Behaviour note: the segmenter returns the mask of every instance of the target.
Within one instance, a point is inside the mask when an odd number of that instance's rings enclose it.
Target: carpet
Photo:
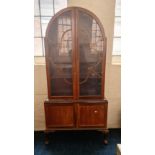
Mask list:
[[[44,133],[42,132],[35,132],[34,135],[34,155],[115,155],[116,153],[116,145],[117,143],[121,143],[121,129],[110,129],[109,138],[109,144],[104,146],[103,141],[103,133],[98,131],[60,131],[53,133],[49,135],[50,141],[51,142],[47,145],[44,144]]]

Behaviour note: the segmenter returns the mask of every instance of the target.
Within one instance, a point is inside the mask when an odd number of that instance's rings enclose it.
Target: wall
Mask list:
[[[119,65],[112,64],[112,47],[114,18],[114,14],[115,0],[95,0],[97,1],[91,0],[68,0],[68,6],[79,6],[87,9],[95,13],[98,17],[102,23],[104,27],[106,36],[107,38],[107,51],[106,72],[105,91],[105,95],[109,102],[108,113],[108,127],[111,128],[119,128],[121,125],[121,66]],[[34,114],[34,118],[35,130],[44,130],[45,128],[45,123],[44,114],[43,103],[45,98],[47,98],[47,91],[46,74],[44,62],[43,64],[38,63],[40,64],[35,64],[34,69],[35,83],[34,102],[35,102],[34,107],[35,111]],[[39,57],[38,60],[40,62]]]

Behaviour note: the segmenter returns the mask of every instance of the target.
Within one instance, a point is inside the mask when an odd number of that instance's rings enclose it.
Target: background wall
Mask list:
[[[114,21],[115,0],[95,0],[97,1],[91,0],[68,0],[68,6],[79,6],[87,9],[95,13],[103,24],[107,38],[107,51],[106,68],[106,72],[105,91],[105,95],[109,102],[108,111],[108,127],[111,128],[117,128],[121,127],[121,66],[118,64],[112,64],[112,45],[113,41]],[[44,63],[40,63],[39,58],[35,58],[38,63],[35,64],[34,69],[34,77],[35,75],[34,84],[34,89],[35,87],[34,94],[34,110],[35,108],[34,117],[34,129],[37,130],[44,130],[45,128],[44,109],[43,105],[44,101],[47,97],[47,93],[46,72],[45,65]]]

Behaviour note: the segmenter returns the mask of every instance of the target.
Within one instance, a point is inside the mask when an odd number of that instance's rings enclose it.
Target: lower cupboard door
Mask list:
[[[93,105],[92,104],[86,105],[82,105],[82,104],[78,106],[78,113],[79,117],[78,120],[79,118],[78,125],[80,127],[105,127],[106,125],[106,106],[105,108],[104,104],[100,105],[95,105],[97,104]]]
[[[46,126],[47,128],[54,127],[73,127],[74,125],[74,110],[73,105],[45,105],[45,112],[46,122]]]

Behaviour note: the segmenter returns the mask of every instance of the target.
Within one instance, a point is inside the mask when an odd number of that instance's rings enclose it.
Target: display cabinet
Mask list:
[[[51,132],[59,130],[99,130],[104,132],[104,143],[108,144],[107,137],[108,132],[107,125],[107,114],[108,102],[105,98],[104,93],[105,73],[106,55],[106,39],[104,29],[101,23],[97,17],[91,12],[85,9],[77,7],[69,7],[58,12],[50,21],[47,28],[46,32],[45,41],[44,40],[45,46],[46,70],[47,75],[48,95],[48,99],[45,100],[44,105],[45,111],[46,129],[45,133]]]

